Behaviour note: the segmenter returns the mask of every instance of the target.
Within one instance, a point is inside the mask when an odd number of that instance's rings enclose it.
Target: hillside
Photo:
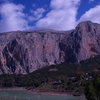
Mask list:
[[[77,26],[74,30],[68,31],[62,31],[46,30],[26,32],[27,31],[20,31],[4,33],[0,33],[0,74],[27,74],[32,72],[43,67],[53,65],[64,63],[75,63],[79,62],[83,60],[90,59],[88,58],[93,57],[96,55],[100,55],[100,25],[95,23],[89,22],[91,21],[85,21],[87,22],[82,22],[79,24]]]
[[[100,56],[96,56],[96,57],[91,58],[87,60],[83,61],[80,63],[73,64],[71,63],[63,63],[58,65],[54,65],[42,68],[43,69],[39,69],[29,74],[25,75],[19,74],[20,75],[14,74],[6,74],[0,75],[0,87],[22,87],[26,88],[30,90],[42,92],[62,92],[70,93],[74,95],[79,95],[84,94],[84,90],[88,82],[93,81],[96,77],[100,77]]]

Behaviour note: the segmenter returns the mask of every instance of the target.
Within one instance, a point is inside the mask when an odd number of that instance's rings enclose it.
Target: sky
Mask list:
[[[15,31],[32,30],[49,29],[57,30],[61,31],[61,30],[65,31],[73,29],[77,26],[77,24],[83,21],[91,21],[100,24],[100,0],[0,0],[0,33],[3,32]]]

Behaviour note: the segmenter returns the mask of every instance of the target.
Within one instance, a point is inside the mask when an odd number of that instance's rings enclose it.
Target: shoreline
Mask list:
[[[60,92],[43,92],[37,91],[39,92],[35,91],[27,91],[34,94],[43,95],[49,95],[62,96],[74,96],[72,94],[66,93],[62,92],[64,93]]]
[[[49,92],[40,91],[29,89],[28,89],[21,87],[15,87],[13,88],[0,88],[0,91],[4,90],[8,90],[9,91],[10,90],[15,91],[13,90],[18,91],[25,91],[29,93],[31,93],[37,95],[46,95],[59,96],[75,96],[70,92],[51,92],[53,91]],[[85,95],[83,94],[81,94],[80,97],[85,97]],[[75,97],[77,97],[76,95]]]

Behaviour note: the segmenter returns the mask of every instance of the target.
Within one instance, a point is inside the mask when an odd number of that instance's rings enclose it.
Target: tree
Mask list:
[[[98,78],[95,78],[95,80],[88,82],[85,88],[85,94],[87,99],[90,100],[100,100],[100,77],[96,77]]]

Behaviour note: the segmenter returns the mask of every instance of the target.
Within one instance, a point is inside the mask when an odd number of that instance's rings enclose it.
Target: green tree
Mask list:
[[[88,82],[85,88],[85,94],[87,99],[90,100],[100,100],[100,77],[97,77],[94,81],[90,81],[89,84]]]

